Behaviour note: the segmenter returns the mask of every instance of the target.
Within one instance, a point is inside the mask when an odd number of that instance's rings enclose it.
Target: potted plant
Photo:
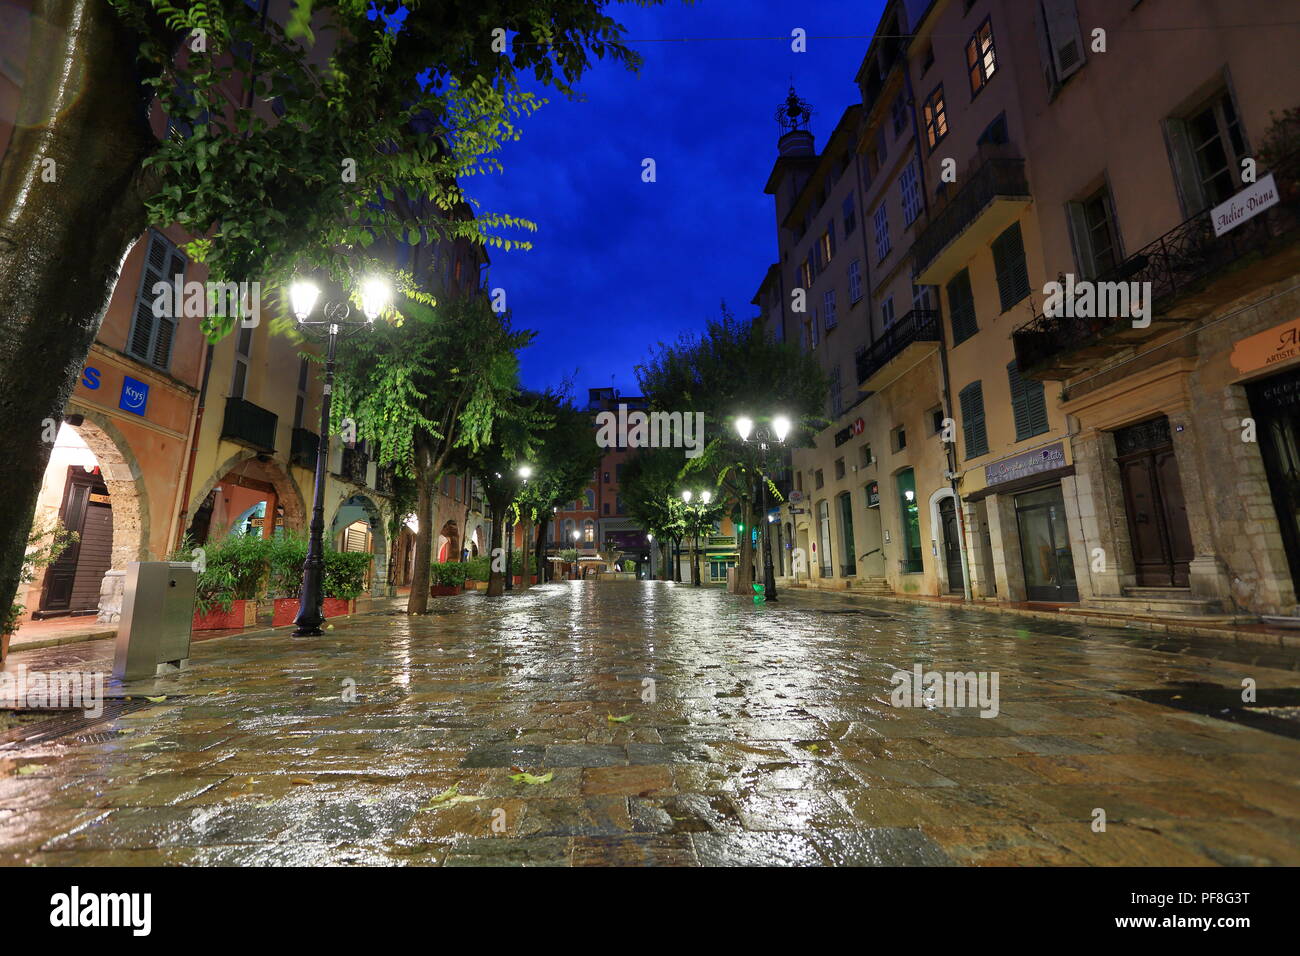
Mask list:
[[[515,587],[522,587],[525,570],[525,555],[516,550],[511,553],[511,570]],[[527,564],[526,569],[530,573],[530,583],[537,584],[535,560],[531,552],[527,556]]]
[[[485,589],[490,578],[491,560],[486,554],[468,559],[463,565],[466,570],[466,578],[464,586],[466,590],[480,590]]]
[[[192,626],[194,630],[209,630],[247,627],[255,623],[257,602],[266,581],[270,547],[269,542],[257,534],[235,533],[201,547],[201,559],[194,556],[195,547],[184,543],[173,560],[201,560],[204,566],[198,574],[195,603],[196,609]]]
[[[272,625],[277,627],[293,623],[300,605],[300,594],[304,564],[308,547],[306,539],[297,534],[285,533],[273,538],[270,550],[269,569],[267,588],[273,603]]]
[[[78,533],[69,530],[56,520],[52,526],[41,523],[34,526],[28,536],[28,549],[20,572],[19,589],[36,581],[38,576],[37,572],[55,561],[66,548],[78,540]],[[6,658],[12,634],[18,629],[20,618],[26,608],[14,600],[0,625],[0,664]]]
[[[460,593],[467,578],[467,569],[465,564],[458,562],[451,562],[439,563],[435,562],[430,565],[431,575],[430,595],[435,596],[447,596]]]
[[[342,552],[326,549],[324,556],[323,604],[322,611],[326,618],[344,616],[355,610],[355,599],[364,592],[366,585],[366,576],[370,568],[372,556],[369,552]]]
[[[570,569],[570,578],[576,578],[576,569],[579,558],[579,554],[576,548],[569,548],[561,551],[560,556],[562,560]]]

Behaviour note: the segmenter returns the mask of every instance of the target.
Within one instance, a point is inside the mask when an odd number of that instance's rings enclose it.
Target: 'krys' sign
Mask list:
[[[1028,452],[987,465],[985,469],[986,484],[991,485],[1003,483],[1064,467],[1066,463],[1062,442]]]

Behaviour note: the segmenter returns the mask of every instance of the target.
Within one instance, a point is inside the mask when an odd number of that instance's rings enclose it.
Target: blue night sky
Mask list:
[[[613,15],[627,26],[627,41],[646,61],[638,75],[601,60],[580,84],[581,102],[550,94],[550,102],[522,124],[523,138],[501,150],[505,173],[464,182],[483,210],[522,216],[539,224],[531,251],[492,250],[491,286],[505,288],[515,325],[538,330],[537,340],[521,355],[525,385],[541,388],[570,377],[581,402],[589,387],[616,385],[628,395],[638,391],[633,368],[658,341],[670,342],[719,315],[722,299],[739,318],[755,314],[750,301],[777,251],[772,198],[762,191],[775,157],[779,129],[773,116],[791,81],[813,108],[812,126],[818,150],[842,113],[858,96],[853,80],[879,19],[882,0],[825,0],[804,4],[771,0],[687,5],[671,0],[660,7],[612,6]],[[808,53],[791,52],[789,32],[797,26],[808,32]],[[641,182],[644,157],[657,160],[657,183]],[[699,42],[654,42],[695,37]]]

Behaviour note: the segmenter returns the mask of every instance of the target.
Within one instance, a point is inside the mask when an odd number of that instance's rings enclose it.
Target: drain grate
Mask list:
[[[1256,701],[1249,703],[1242,702],[1240,688],[1197,682],[1183,682],[1162,689],[1124,690],[1118,693],[1151,703],[1239,724],[1294,739],[1300,739],[1300,688],[1258,688]]]
[[[51,716],[47,719],[33,721],[0,734],[0,749],[11,748],[20,749],[33,746],[70,735],[75,735],[76,739],[87,742],[103,742],[119,735],[114,731],[91,732],[93,728],[125,714],[151,706],[151,702],[139,696],[131,699],[111,698],[103,700],[103,713],[94,717],[86,717],[81,709],[65,710],[49,710]],[[22,713],[30,714],[35,711],[29,710]],[[179,698],[169,696],[169,700]]]

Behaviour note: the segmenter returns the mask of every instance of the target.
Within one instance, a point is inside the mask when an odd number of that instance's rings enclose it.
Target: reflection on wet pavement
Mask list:
[[[52,741],[0,748],[0,864],[856,865],[1053,864],[1300,864],[1300,741],[1120,693],[1206,683],[1236,689],[1249,677],[1262,689],[1297,686],[1295,656],[1276,649],[1175,640],[1162,635],[802,592],[785,592],[780,606],[763,606],[710,589],[651,582],[600,584],[564,581],[491,601],[479,592],[434,600],[434,612],[418,620],[384,610],[341,624],[321,638],[239,637],[196,644],[190,671],[118,692],[167,698]],[[998,672],[998,716],[981,719],[978,707],[893,707],[891,676],[920,662],[924,670]],[[13,654],[7,666],[46,670],[110,666],[112,646],[97,642]]]

